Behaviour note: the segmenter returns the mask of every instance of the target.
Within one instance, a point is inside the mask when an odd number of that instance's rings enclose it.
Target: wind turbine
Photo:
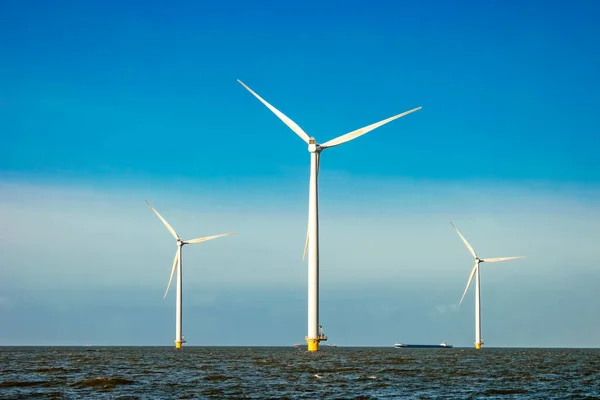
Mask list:
[[[475,298],[475,345],[476,349],[480,349],[483,343],[481,336],[481,318],[480,295],[480,273],[479,264],[484,262],[489,263],[497,262],[515,259],[523,258],[526,256],[519,256],[495,258],[480,259],[477,255],[474,250],[455,225],[451,222],[450,222],[460,237],[475,260],[475,264],[472,270],[466,287],[458,306],[461,304],[475,275],[476,275]]]
[[[238,79],[238,82],[267,107],[306,143],[311,156],[310,161],[309,203],[307,236],[304,250],[303,261],[308,249],[308,333],[305,338],[308,346],[308,351],[318,351],[320,341],[327,340],[326,336],[319,332],[319,309],[318,305],[319,269],[318,188],[318,177],[320,158],[320,153],[324,150],[348,142],[394,120],[421,109],[418,107],[340,136],[322,144],[318,144],[315,139],[311,137],[294,122],[262,98]]]
[[[147,204],[158,217],[176,240],[178,247],[175,256],[169,282],[165,293],[163,299],[167,296],[175,271],[177,270],[177,285],[176,308],[176,335],[175,344],[177,349],[181,349],[182,343],[186,342],[182,334],[182,247],[187,244],[199,243],[236,233],[232,232],[218,235],[204,237],[185,241],[181,239],[174,230],[168,223],[148,201],[146,201]]]

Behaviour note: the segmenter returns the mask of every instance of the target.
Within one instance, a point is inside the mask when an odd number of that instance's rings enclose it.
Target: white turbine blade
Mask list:
[[[523,258],[527,257],[525,256],[513,256],[515,257],[511,257],[493,258],[483,259],[480,261],[489,263],[494,262],[498,262],[508,260]]]
[[[231,235],[237,233],[235,232],[230,232],[228,233],[222,234],[205,237],[195,239],[187,241],[184,242],[187,244],[191,244],[203,242],[221,237]]]
[[[381,121],[367,126],[356,130],[338,137],[320,145],[321,148],[325,148],[332,147],[339,145],[354,139],[367,133],[377,128],[394,120],[402,117],[416,111],[421,109],[423,107],[418,107],[413,109]]]
[[[476,263],[470,275],[467,285],[459,303],[458,302],[458,306],[460,306],[468,290],[473,278],[476,271],[478,267],[478,264]]]
[[[475,259],[477,258],[477,256],[474,250],[460,232],[454,224],[450,221],[450,222],[462,240],[463,241],[470,252]]]
[[[179,239],[179,237],[174,230],[167,222],[158,212],[157,210],[153,208],[149,202],[145,200],[145,201],[153,211],[159,218],[167,228],[173,236],[177,239]]]
[[[173,265],[172,270],[167,288],[165,293],[163,299],[166,298],[167,295],[175,272],[178,264],[179,252],[179,247],[176,253]]]
[[[309,239],[309,232],[307,227],[307,232],[305,244],[304,249],[302,260],[304,261],[306,256],[308,247]]]
[[[309,242],[310,228],[310,219],[308,219],[307,224],[307,228],[306,239],[303,254],[302,259],[304,262],[308,249]]]
[[[304,250],[302,259],[304,262],[308,247],[309,239],[309,224],[307,224],[307,232]],[[316,154],[316,174],[318,180],[319,165],[320,163],[320,154],[318,151]]]
[[[241,81],[238,78],[238,82],[243,86],[251,93],[268,108],[277,116],[291,129],[301,138],[308,144],[310,139],[309,135],[306,133],[293,121],[270,104],[257,94]]]

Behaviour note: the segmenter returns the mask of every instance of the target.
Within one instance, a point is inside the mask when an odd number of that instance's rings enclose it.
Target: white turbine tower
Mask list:
[[[183,337],[182,332],[182,247],[187,244],[191,244],[203,242],[236,233],[234,232],[199,238],[185,241],[181,239],[174,230],[150,203],[146,201],[147,204],[158,217],[176,240],[178,247],[175,256],[169,282],[163,298],[167,296],[174,273],[177,269],[177,286],[176,309],[176,333],[175,344],[177,349],[181,349],[182,343],[186,342]]]
[[[458,306],[461,304],[475,275],[476,275],[475,298],[475,345],[476,349],[480,349],[483,343],[481,335],[481,318],[480,295],[480,271],[479,264],[484,262],[489,263],[497,262],[515,259],[523,258],[526,256],[520,256],[496,258],[492,258],[480,259],[466,239],[462,235],[455,225],[451,222],[452,225],[460,237],[475,260],[475,264],[472,270],[466,287]]]
[[[320,341],[326,340],[325,334],[319,333],[318,299],[319,275],[318,202],[318,177],[320,157],[320,153],[325,149],[339,145],[352,140],[394,120],[409,114],[420,109],[419,107],[345,134],[322,144],[318,144],[313,137],[309,137],[298,125],[262,98],[239,80],[237,81],[268,108],[278,117],[307,144],[311,156],[310,169],[309,201],[307,236],[304,251],[303,260],[308,249],[308,333],[306,339],[309,351],[318,351]]]

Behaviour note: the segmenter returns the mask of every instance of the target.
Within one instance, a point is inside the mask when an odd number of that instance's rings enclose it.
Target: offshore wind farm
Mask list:
[[[443,2],[427,3],[241,2],[237,0],[128,3],[98,1],[54,2],[0,1],[0,325],[0,399],[59,398],[115,399],[120,398],[316,399],[477,398],[512,399],[597,398],[600,391],[600,265],[600,121],[596,115],[600,102],[600,2]]]

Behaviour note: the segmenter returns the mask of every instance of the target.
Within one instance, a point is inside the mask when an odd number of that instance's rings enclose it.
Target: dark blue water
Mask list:
[[[154,347],[99,348],[91,347],[51,347],[0,348],[0,399],[58,398],[125,399],[191,399],[195,398],[262,399],[429,399],[436,398],[469,399],[483,398],[498,399],[593,399],[600,398],[600,350],[576,349],[459,349],[325,348],[317,354],[294,348],[215,348],[188,347],[179,352],[172,348]]]

